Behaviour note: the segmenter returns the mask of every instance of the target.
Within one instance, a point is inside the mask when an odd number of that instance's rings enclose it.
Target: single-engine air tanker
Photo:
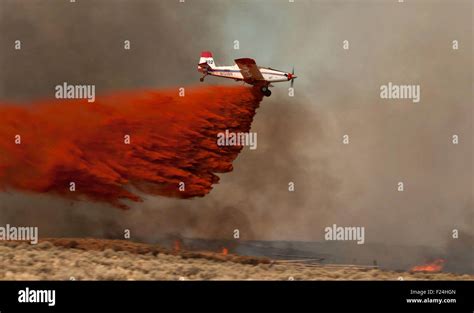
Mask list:
[[[291,73],[280,71],[274,69],[257,66],[255,60],[248,58],[235,59],[235,65],[229,66],[216,66],[212,53],[208,51],[203,51],[201,55],[198,66],[198,71],[204,74],[200,79],[202,83],[207,75],[208,75],[233,79],[237,81],[241,81],[260,88],[261,92],[267,97],[272,94],[268,87],[273,87],[270,83],[290,81],[292,87],[296,76],[293,69]]]

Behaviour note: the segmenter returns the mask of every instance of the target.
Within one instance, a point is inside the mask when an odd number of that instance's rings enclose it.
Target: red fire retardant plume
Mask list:
[[[242,150],[240,146],[221,147],[217,146],[217,134],[227,129],[231,132],[248,132],[256,110],[262,98],[258,91],[245,87],[214,87],[186,88],[184,97],[180,97],[177,89],[163,91],[159,90],[124,92],[97,97],[95,102],[90,103],[85,100],[61,100],[43,101],[24,106],[0,104],[0,189],[5,190],[12,189],[16,190],[56,194],[77,199],[83,198],[98,201],[105,201],[117,207],[128,208],[121,200],[141,201],[139,194],[148,194],[172,197],[187,198],[207,195],[219,178],[214,174],[232,171],[232,162]],[[185,183],[185,191],[179,191],[180,181]],[[75,191],[70,191],[70,182],[75,182]],[[130,138],[130,144],[125,143],[128,134]],[[16,144],[14,139],[21,139],[21,144]]]

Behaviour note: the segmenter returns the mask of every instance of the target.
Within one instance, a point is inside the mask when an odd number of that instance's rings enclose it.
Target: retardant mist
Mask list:
[[[186,198],[206,195],[219,180],[216,174],[232,171],[232,163],[242,149],[242,146],[217,146],[217,134],[226,130],[233,132],[249,132],[257,108],[262,98],[259,92],[251,88],[241,87],[185,88],[180,95],[177,89],[118,92],[99,97],[92,103],[82,100],[56,100],[35,102],[28,106],[0,105],[0,188],[56,194],[75,199],[85,198],[90,200],[107,202],[117,207],[128,208],[121,200],[141,201],[140,193],[173,197]]]

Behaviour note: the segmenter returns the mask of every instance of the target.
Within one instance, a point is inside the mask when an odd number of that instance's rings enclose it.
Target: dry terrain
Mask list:
[[[276,261],[263,258],[241,256],[211,252],[174,251],[157,246],[120,240],[84,239],[51,239],[42,239],[36,246],[21,242],[0,242],[0,280],[163,280],[357,280],[474,280],[474,275],[446,273],[418,273],[382,270],[378,268],[334,265],[306,265],[301,263]]]

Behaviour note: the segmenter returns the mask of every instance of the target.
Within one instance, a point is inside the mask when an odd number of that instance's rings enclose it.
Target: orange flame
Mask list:
[[[225,256],[228,255],[228,249],[224,247],[222,250],[222,254]]]
[[[427,264],[421,265],[416,266],[412,267],[410,271],[415,272],[438,272],[442,271],[444,265],[446,261],[443,259],[437,259],[432,262]]]
[[[174,248],[175,252],[179,252],[181,249],[181,242],[178,238],[178,240],[175,240],[174,244]]]

